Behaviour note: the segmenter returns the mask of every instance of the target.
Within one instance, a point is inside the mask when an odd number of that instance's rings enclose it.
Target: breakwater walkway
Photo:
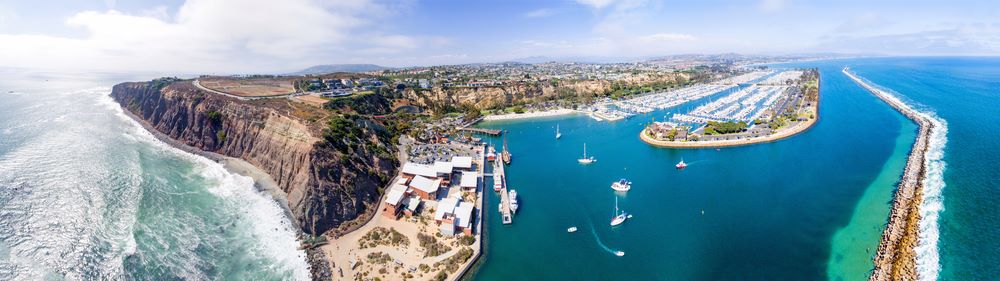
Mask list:
[[[868,280],[916,280],[918,276],[916,266],[916,255],[915,248],[918,242],[918,233],[920,218],[919,207],[922,201],[923,180],[927,173],[926,154],[931,133],[936,129],[936,123],[928,116],[914,109],[897,98],[869,84],[853,74],[846,67],[841,71],[858,84],[919,125],[918,135],[907,160],[903,175],[896,190],[887,225],[883,232],[878,249],[874,258],[874,268]]]

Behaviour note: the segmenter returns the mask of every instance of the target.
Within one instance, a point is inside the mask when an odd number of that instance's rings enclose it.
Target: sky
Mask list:
[[[276,73],[296,71],[312,65],[367,63],[397,67],[508,61],[534,57],[628,59],[692,53],[731,53],[772,55],[834,52],[839,53],[893,55],[997,55],[1000,51],[1000,1],[855,0],[833,1],[762,0],[727,1],[717,0],[658,1],[646,0],[288,0],[0,0],[0,67],[110,71],[150,71],[217,74]]]

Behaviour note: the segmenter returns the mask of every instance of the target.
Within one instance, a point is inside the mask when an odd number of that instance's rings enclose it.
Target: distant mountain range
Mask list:
[[[353,72],[351,73],[374,71],[389,69],[391,68],[372,64],[331,64],[329,65],[316,65],[294,73],[290,73],[290,75],[310,75],[343,72]]]

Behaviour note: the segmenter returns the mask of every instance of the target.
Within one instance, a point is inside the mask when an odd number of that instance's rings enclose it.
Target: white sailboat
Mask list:
[[[557,124],[556,132],[555,137],[556,139],[560,139],[561,138],[561,134],[559,130],[559,125]]]
[[[625,211],[621,210],[619,210],[617,197],[615,197],[615,215],[611,221],[610,224],[612,226],[616,226],[621,224],[624,223],[629,216]]]
[[[583,157],[578,159],[578,162],[581,164],[590,164],[596,162],[596,158],[592,157],[594,156],[588,157],[587,158],[586,149],[586,145],[584,142],[584,148]]]

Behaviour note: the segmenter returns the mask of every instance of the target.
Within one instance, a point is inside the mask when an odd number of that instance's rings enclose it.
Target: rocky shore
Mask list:
[[[920,218],[919,207],[922,201],[923,185],[923,180],[927,172],[926,155],[931,134],[936,128],[936,124],[926,115],[917,111],[898,99],[870,85],[844,68],[843,73],[911,120],[918,124],[919,130],[917,138],[911,150],[901,179],[895,193],[889,219],[881,239],[874,261],[874,268],[868,280],[916,280],[918,276],[916,266],[916,257],[915,248],[918,242],[918,233]]]

